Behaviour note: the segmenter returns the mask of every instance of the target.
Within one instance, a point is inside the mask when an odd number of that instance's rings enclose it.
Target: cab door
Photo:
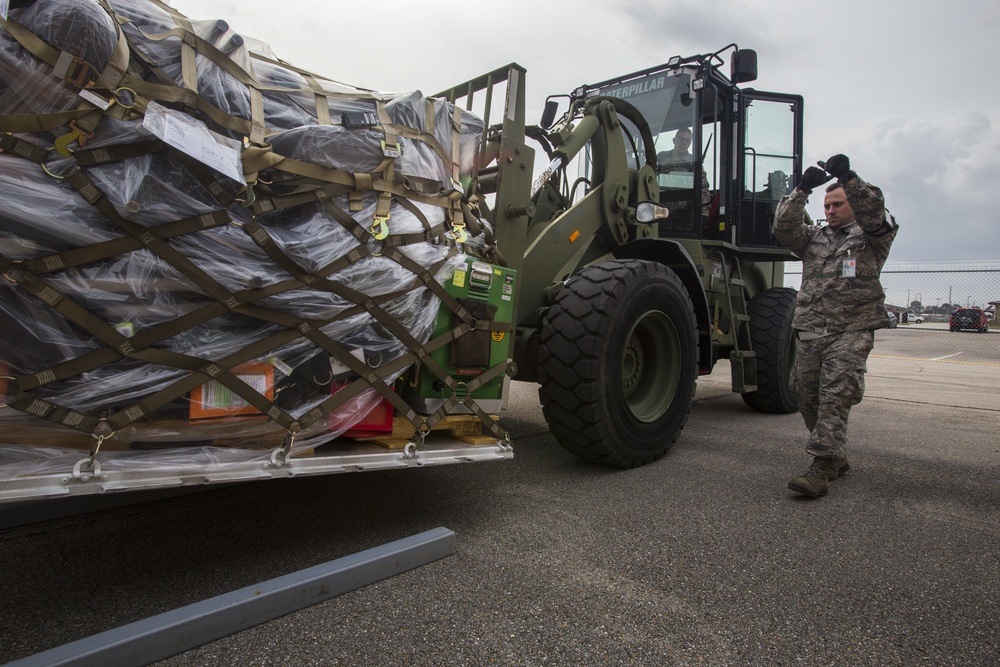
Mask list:
[[[753,91],[743,93],[738,124],[740,146],[742,151],[737,182],[742,189],[740,205],[740,219],[737,226],[737,241],[740,246],[761,247],[780,247],[770,231],[778,200],[798,183],[802,169],[802,96]]]

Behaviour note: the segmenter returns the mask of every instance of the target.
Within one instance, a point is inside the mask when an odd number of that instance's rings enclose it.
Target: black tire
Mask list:
[[[560,445],[584,459],[620,468],[633,468],[662,458],[676,440],[687,419],[692,404],[698,370],[698,338],[692,302],[679,277],[672,270],[654,262],[635,260],[614,260],[586,268],[563,285],[544,322],[539,347],[539,394],[547,424]]]
[[[795,362],[796,341],[792,327],[792,320],[796,303],[797,291],[790,288],[772,288],[759,292],[747,305],[750,322],[751,347],[756,354],[757,376],[757,391],[742,394],[742,398],[747,405],[757,411],[782,414],[792,413],[798,410],[797,400],[790,386],[790,378]]]

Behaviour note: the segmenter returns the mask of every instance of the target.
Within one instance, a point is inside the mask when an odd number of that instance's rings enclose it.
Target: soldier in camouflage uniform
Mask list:
[[[849,411],[863,396],[867,358],[873,347],[874,329],[889,326],[879,276],[898,228],[886,211],[881,190],[858,177],[845,155],[835,155],[820,166],[807,169],[796,189],[778,202],[773,231],[776,238],[803,260],[803,275],[792,324],[797,333],[798,345],[792,384],[804,421],[810,432],[806,451],[815,458],[808,472],[789,481],[789,489],[814,498],[827,494],[829,483],[850,469],[845,450]],[[826,190],[824,208],[828,225],[815,226],[804,209],[811,190],[835,177],[839,180]]]

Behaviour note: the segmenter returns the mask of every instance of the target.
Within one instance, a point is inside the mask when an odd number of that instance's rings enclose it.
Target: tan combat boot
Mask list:
[[[849,469],[846,459],[835,459],[815,457],[808,471],[803,475],[789,481],[788,488],[800,494],[812,497],[819,497],[827,494],[830,481],[837,478],[841,471],[846,472],[845,464]]]

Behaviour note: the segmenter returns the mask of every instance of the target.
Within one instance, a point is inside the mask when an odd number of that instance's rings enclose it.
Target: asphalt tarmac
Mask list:
[[[0,663],[235,589],[443,525],[457,533],[457,554],[164,661],[163,666],[295,665],[998,665],[1000,655],[1000,366],[955,363],[899,354],[888,331],[869,363],[867,396],[851,415],[851,472],[824,498],[807,501],[786,490],[787,479],[808,467],[801,418],[754,413],[730,390],[727,365],[700,379],[696,402],[681,438],[664,460],[642,468],[619,472],[581,462],[564,451],[548,433],[532,385],[518,385],[504,422],[514,435],[513,461],[254,483],[0,531]]]

